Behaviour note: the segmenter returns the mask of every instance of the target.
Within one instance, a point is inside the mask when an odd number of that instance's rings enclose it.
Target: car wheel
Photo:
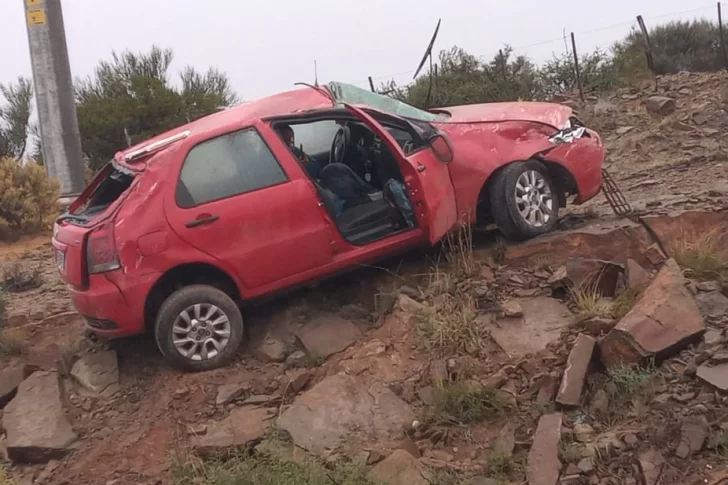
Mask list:
[[[556,187],[544,165],[536,160],[512,162],[497,173],[490,192],[490,203],[493,218],[501,231],[507,238],[515,240],[525,240],[549,232],[557,222],[559,205]]]
[[[160,350],[169,363],[178,368],[190,371],[204,371],[224,366],[235,356],[243,337],[243,320],[240,310],[234,301],[224,292],[214,287],[206,285],[191,285],[176,291],[164,301],[157,316],[155,328],[155,339]]]

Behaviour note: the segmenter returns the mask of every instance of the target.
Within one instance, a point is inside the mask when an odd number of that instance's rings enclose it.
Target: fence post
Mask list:
[[[658,89],[658,83],[657,74],[655,70],[653,54],[649,37],[648,31],[646,27],[642,16],[638,14],[637,20],[641,30],[643,37],[648,67],[650,71],[653,78],[654,84],[654,90],[657,91]]]
[[[376,93],[373,81],[373,78],[370,76],[368,76],[368,79],[371,91]]]
[[[575,36],[573,32],[571,32],[571,39],[573,55],[574,58],[575,72],[577,84],[581,101],[584,104],[585,100],[581,78],[578,55],[576,47]]]
[[[717,2],[718,15],[718,19],[719,33],[722,51],[726,69],[728,69],[728,51],[726,45],[723,27],[722,20],[722,16],[721,1]]]

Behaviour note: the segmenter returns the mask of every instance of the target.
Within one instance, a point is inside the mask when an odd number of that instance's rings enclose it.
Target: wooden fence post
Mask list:
[[[575,70],[576,79],[580,97],[580,99],[584,104],[585,100],[580,70],[578,55],[576,47],[575,36],[573,32],[571,32],[571,39],[573,55],[574,60]]]
[[[722,20],[722,16],[721,1],[717,2],[718,16],[718,21],[720,41],[724,60],[726,69],[728,69],[728,51],[726,45],[723,27]]]
[[[370,76],[368,76],[368,79],[371,91],[376,93],[373,81],[373,78]]]
[[[653,78],[654,84],[654,90],[657,91],[658,89],[658,81],[654,63],[654,59],[650,41],[649,34],[642,16],[638,14],[637,20],[641,30],[643,37],[648,67],[650,71]]]

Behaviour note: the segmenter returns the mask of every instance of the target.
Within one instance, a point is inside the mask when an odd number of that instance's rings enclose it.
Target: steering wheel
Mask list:
[[[348,152],[351,141],[351,132],[349,126],[342,126],[337,131],[333,139],[330,152],[329,163],[343,163],[346,153]]]

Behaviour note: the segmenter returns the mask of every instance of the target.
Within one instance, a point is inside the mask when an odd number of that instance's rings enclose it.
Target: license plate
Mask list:
[[[60,250],[56,252],[56,261],[58,269],[62,272],[65,271],[66,257],[66,253]]]

